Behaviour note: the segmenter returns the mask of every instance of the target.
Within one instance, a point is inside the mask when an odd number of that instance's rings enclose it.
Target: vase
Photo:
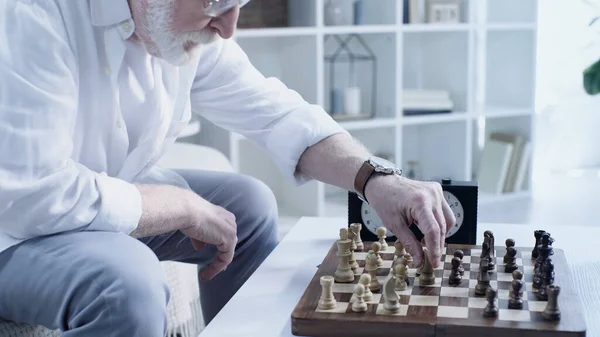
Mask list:
[[[328,26],[351,25],[354,20],[354,5],[353,1],[347,0],[325,0],[324,11],[324,24]]]

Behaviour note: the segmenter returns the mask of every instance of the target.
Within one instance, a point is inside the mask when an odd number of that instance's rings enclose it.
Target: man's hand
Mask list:
[[[446,233],[456,222],[454,215],[444,197],[440,183],[411,180],[403,177],[389,175],[387,176],[374,176],[370,179],[365,188],[365,196],[384,224],[398,239],[412,256],[414,265],[419,267],[424,259],[422,245],[416,238],[409,228],[410,224],[415,223],[424,235],[424,239],[428,252],[428,257],[434,268],[439,266]]]
[[[189,227],[180,230],[181,232],[188,236],[192,241],[193,246],[198,250],[203,249],[206,244],[216,245],[217,253],[213,262],[206,267],[201,273],[201,279],[206,280],[211,279],[219,273],[225,270],[228,265],[232,262],[237,242],[237,230],[236,219],[234,214],[219,206],[213,204],[200,197],[192,201],[189,216],[190,216]]]

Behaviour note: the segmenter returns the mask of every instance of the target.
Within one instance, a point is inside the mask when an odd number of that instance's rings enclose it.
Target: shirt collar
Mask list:
[[[129,7],[128,0],[90,0],[90,4],[91,18],[93,25],[100,26],[108,26],[118,24],[124,21],[132,19],[131,12]]]

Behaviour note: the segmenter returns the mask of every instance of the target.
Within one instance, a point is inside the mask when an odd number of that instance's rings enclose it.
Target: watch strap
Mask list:
[[[354,184],[354,190],[360,197],[366,201],[364,194],[365,187],[368,181],[371,177],[375,169],[373,165],[367,160],[360,167],[358,172],[355,177]]]

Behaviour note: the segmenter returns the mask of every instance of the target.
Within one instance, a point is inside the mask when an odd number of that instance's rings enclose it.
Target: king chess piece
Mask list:
[[[555,285],[550,285],[547,287],[548,299],[547,304],[545,309],[542,314],[543,318],[549,321],[557,321],[561,319],[561,315],[558,303],[558,298],[560,291],[560,287]]]
[[[382,227],[377,228],[377,231],[378,241],[381,246],[381,251],[386,251],[388,247],[387,241],[386,240],[387,234],[387,230],[385,227],[381,226]]]
[[[508,309],[523,309],[523,288],[524,284],[522,280],[524,274],[519,270],[515,270],[512,274],[513,280],[511,284],[511,290],[509,294],[509,298]]]
[[[483,315],[486,317],[495,317],[498,315],[499,309],[497,305],[497,290],[493,289],[494,288],[489,287],[486,292],[486,296],[487,304],[485,308],[484,307]]]
[[[340,231],[340,237],[337,241],[337,246],[338,250],[336,254],[339,259],[338,265],[336,270],[334,273],[334,278],[336,282],[343,283],[354,282],[354,273],[351,268],[350,262],[351,254],[352,256],[350,249],[351,241],[348,237],[348,229],[343,227]]]
[[[360,223],[353,223],[350,225],[350,229],[354,232],[355,238],[354,237],[356,247],[356,251],[363,251],[364,247],[364,244],[360,235],[362,228],[362,224]]]
[[[462,250],[458,249],[454,252],[453,256],[458,258],[460,259],[460,263],[458,269],[459,272],[461,276],[464,276],[464,266],[462,265],[462,261],[464,257],[464,253]]]
[[[462,280],[462,276],[460,273],[459,269],[461,265],[461,259],[456,256],[452,258],[451,263],[451,269],[448,281],[450,285],[458,285],[460,284]]]

